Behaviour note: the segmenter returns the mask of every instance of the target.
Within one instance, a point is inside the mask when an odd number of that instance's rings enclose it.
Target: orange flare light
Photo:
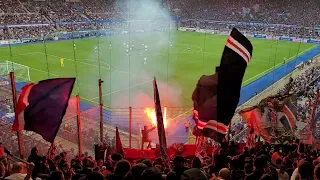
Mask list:
[[[147,116],[149,120],[151,120],[152,125],[156,126],[157,124],[157,120],[156,116],[155,109],[151,108],[145,108],[144,112]],[[167,121],[166,117],[167,113],[167,109],[165,106],[164,109],[163,114],[164,128],[167,128]]]

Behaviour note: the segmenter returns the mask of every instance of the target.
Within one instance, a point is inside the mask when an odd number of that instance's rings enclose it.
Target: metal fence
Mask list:
[[[82,153],[87,153],[90,155],[94,155],[94,145],[101,143],[100,138],[100,111],[99,106],[96,106],[84,111],[77,113],[77,104],[80,103],[78,98],[74,97],[69,100],[69,105],[59,130],[55,139],[55,143],[58,153],[65,151],[71,157],[79,153],[81,148]],[[111,145],[115,142],[115,132],[116,126],[118,126],[122,143],[124,147],[139,148],[141,147],[141,137],[140,132],[144,125],[152,126],[153,124],[145,112],[145,108],[114,108],[104,107],[102,112],[103,128],[103,139]],[[19,146],[17,133],[11,131],[14,119],[14,110],[12,98],[12,91],[9,74],[1,77],[0,96],[0,140],[10,152],[16,156],[19,156]],[[176,132],[175,131],[178,122],[187,118],[191,113],[192,108],[179,108],[167,107],[165,117],[167,120],[169,128],[167,130],[168,142],[174,142],[178,139],[187,139],[187,136],[180,137],[171,135]],[[22,141],[23,158],[29,157],[32,147],[38,147],[41,154],[46,155],[51,144],[44,140],[41,136],[33,132],[28,132],[24,131],[21,133]],[[151,135],[157,144],[157,135],[155,131]],[[79,132],[83,146],[79,147]],[[80,123],[76,122],[79,115]],[[80,126],[80,132],[78,129]]]

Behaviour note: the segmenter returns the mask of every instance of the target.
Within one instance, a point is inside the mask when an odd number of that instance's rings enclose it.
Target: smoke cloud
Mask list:
[[[179,106],[181,91],[177,85],[170,83],[168,80],[174,71],[174,67],[170,66],[169,53],[175,37],[174,34],[175,27],[171,25],[171,16],[169,11],[165,8],[157,0],[116,0],[114,8],[121,13],[121,17],[124,21],[121,27],[116,23],[110,28],[122,33],[119,43],[117,38],[116,47],[120,46],[120,50],[114,50],[113,54],[118,53],[120,58],[113,62],[111,66],[112,72],[111,77],[111,107],[119,107],[126,108],[130,106],[135,107],[153,107],[153,87],[152,83],[153,77],[156,77],[163,106]],[[170,31],[170,24],[173,30]],[[109,46],[107,43],[102,46]]]

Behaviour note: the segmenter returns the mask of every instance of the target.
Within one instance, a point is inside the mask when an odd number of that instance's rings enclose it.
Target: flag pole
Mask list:
[[[228,127],[228,131],[226,135],[227,137],[227,143],[229,146],[230,141],[230,137],[231,127],[231,123],[233,122],[230,122]]]
[[[311,121],[312,125],[314,124],[315,120],[314,120],[317,107],[319,98],[319,91],[317,91],[317,93],[314,104],[313,105],[312,116]],[[311,131],[312,135],[311,134],[311,138],[310,141],[311,139],[311,144],[313,144],[314,140],[314,131],[312,127]]]
[[[77,122],[78,138],[78,151],[79,157],[82,153],[82,126],[81,122],[80,109],[80,99],[79,95],[76,96],[77,110]]]
[[[99,103],[100,119],[100,141],[102,144],[104,139],[103,120],[103,107],[102,92],[102,85],[103,81],[100,79],[98,80],[99,88]]]
[[[132,108],[130,105],[129,110],[129,147],[131,150],[132,146]]]
[[[12,91],[13,101],[13,105],[15,114],[15,118],[16,120],[18,119],[17,108],[16,110],[17,101],[17,97],[16,86],[14,72],[10,72],[10,78]],[[23,141],[21,130],[19,130],[17,131],[18,145],[20,158],[22,158],[23,160],[24,156]]]
[[[31,163],[26,161],[26,160],[20,158],[16,156],[10,155],[12,156],[7,156],[7,158],[13,161],[17,161],[22,162],[26,164],[31,165]]]

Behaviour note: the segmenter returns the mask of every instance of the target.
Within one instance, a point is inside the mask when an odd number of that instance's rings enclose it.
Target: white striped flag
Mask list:
[[[212,75],[202,76],[199,80],[196,88],[193,93],[192,98],[194,105],[194,111],[193,113],[197,129],[194,134],[199,136],[202,135],[213,138],[216,141],[220,142],[228,130],[228,126],[233,116],[239,100],[242,81],[247,65],[250,61],[252,56],[252,45],[249,40],[236,29],[234,27],[229,37],[225,46],[221,60],[220,66],[216,68],[216,73]]]
[[[237,29],[233,28],[229,37],[226,44],[221,60],[220,64],[218,80],[217,99],[217,120],[210,120],[208,123],[208,128],[216,131],[219,133],[225,134],[227,132],[228,126],[234,114],[239,101],[242,82],[247,66],[251,59],[252,55],[253,47],[250,41],[241,33]]]

